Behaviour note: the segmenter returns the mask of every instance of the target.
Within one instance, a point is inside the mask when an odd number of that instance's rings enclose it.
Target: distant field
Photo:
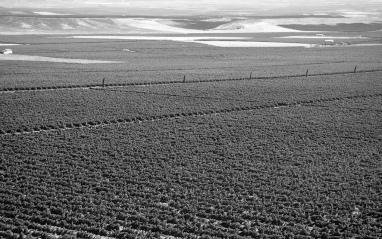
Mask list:
[[[89,65],[54,63],[24,62],[26,61],[12,62],[0,61],[1,70],[0,79],[0,88],[70,85],[99,84],[105,77],[107,83],[116,83],[182,80],[184,75],[190,80],[235,78],[248,77],[251,71],[254,77],[304,74],[308,68],[311,74],[350,71],[357,65],[359,70],[365,70],[380,69],[382,46],[368,47],[362,47],[308,48],[229,48],[213,47],[202,44],[182,42],[166,41],[115,40],[51,38],[32,36],[15,36],[13,37],[4,37],[3,41],[30,45],[13,46],[12,48],[15,54],[61,58],[107,61],[121,61],[126,63],[116,64]],[[270,34],[250,35],[238,35],[255,37],[257,41],[270,41]],[[271,38],[272,41],[301,42],[302,40]],[[375,42],[374,37],[368,40],[363,39],[357,40],[363,42]],[[308,39],[309,44],[322,40],[314,40]],[[127,49],[132,51],[123,51]],[[277,34],[273,36],[281,36]]]
[[[109,64],[81,64],[56,62],[0,61],[0,238],[45,238],[54,239],[81,238],[87,239],[158,238],[382,238],[381,216],[382,200],[382,113],[382,46],[295,48],[220,48],[191,42],[169,41],[115,40],[60,38],[46,36],[0,36],[0,43],[18,43],[22,45],[8,46],[17,54],[27,56],[124,62]],[[253,37],[256,41],[321,43],[322,39],[276,39],[297,34],[224,34],[219,36]],[[381,35],[375,32],[362,34],[366,38],[351,38],[351,43],[380,43]],[[357,37],[356,32],[347,35]]]

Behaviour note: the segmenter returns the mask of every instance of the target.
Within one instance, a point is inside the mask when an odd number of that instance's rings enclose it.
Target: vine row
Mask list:
[[[85,122],[77,123],[69,123],[57,125],[50,125],[36,126],[32,128],[19,128],[15,130],[6,130],[0,129],[0,135],[14,135],[34,133],[50,131],[67,130],[72,129],[87,128],[91,128],[111,125],[131,123],[138,123],[150,121],[165,120],[169,120],[179,118],[189,117],[196,116],[200,116],[238,112],[256,110],[275,108],[299,106],[318,103],[323,102],[329,102],[352,99],[362,98],[366,98],[381,97],[382,93],[377,94],[363,95],[358,95],[339,97],[326,98],[318,99],[306,100],[290,102],[279,102],[271,104],[252,106],[239,107],[221,109],[215,110],[211,110],[197,111],[185,113],[174,113],[141,117],[140,116],[131,118],[123,118],[110,120],[94,121]]]

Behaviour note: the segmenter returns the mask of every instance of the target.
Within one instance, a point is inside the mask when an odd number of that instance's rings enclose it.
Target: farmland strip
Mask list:
[[[119,70],[105,70],[101,71],[97,70],[78,70],[74,72],[69,72],[72,73],[110,73],[110,72],[114,73],[139,72],[156,72],[177,71],[183,71],[204,70],[224,69],[228,69],[237,68],[236,66],[224,66],[220,67],[207,67],[187,68],[183,68],[161,69],[141,69]],[[334,63],[344,63],[347,61],[333,61],[331,62],[315,62],[311,63],[289,64],[281,64],[267,65],[266,67],[275,67],[282,66],[280,67],[291,66],[301,66],[316,65],[320,65]],[[10,73],[3,73],[3,75],[26,75],[37,74],[34,72],[30,73],[30,72],[14,72]],[[265,67],[264,65],[252,65],[251,68],[261,68]],[[48,73],[53,73],[58,74],[63,72],[55,72],[51,71]],[[39,53],[43,53],[45,52],[41,52]],[[59,52],[61,51],[56,51]]]
[[[229,101],[248,102],[256,102],[252,100],[245,100],[229,98],[210,97],[204,96],[183,95],[175,94],[161,93],[145,91],[128,90],[114,89],[108,89],[106,90],[113,91],[126,92],[130,93],[147,94],[160,95],[174,97],[196,98],[203,99],[207,99],[220,100]],[[103,90],[105,89],[99,88],[94,88],[97,90]]]
[[[311,106],[316,103],[323,102],[329,102],[352,99],[363,98],[367,98],[382,97],[382,93],[377,94],[363,95],[357,95],[341,97],[326,98],[320,99],[307,100],[291,102],[279,102],[274,104],[270,104],[254,106],[229,108],[224,109],[212,110],[199,111],[184,113],[172,113],[168,114],[143,117],[138,116],[133,118],[117,119],[109,121],[95,121],[78,123],[62,125],[59,127],[55,127],[45,126],[39,127],[37,126],[32,129],[19,128],[14,131],[5,131],[0,128],[0,135],[13,135],[26,134],[40,132],[53,131],[57,131],[80,128],[91,128],[112,125],[128,123],[138,123],[150,121],[162,120],[166,119],[169,120],[178,118],[182,118],[192,116],[196,116],[213,115],[234,112],[250,111],[255,110],[275,108],[288,107],[299,106],[306,105]]]
[[[341,106],[340,108],[343,110],[358,111],[368,112],[372,111],[373,112],[382,113],[382,110],[373,109],[367,108],[359,108],[349,107]],[[316,104],[318,105],[309,105],[312,107],[329,108],[329,106],[324,105],[320,105]]]
[[[202,80],[191,80],[184,82],[180,80],[170,81],[141,82],[119,83],[112,83],[103,85],[101,84],[72,85],[64,86],[63,85],[57,86],[47,86],[25,87],[20,87],[6,88],[0,89],[0,92],[28,91],[54,90],[67,89],[79,89],[97,87],[115,87],[138,86],[156,85],[171,84],[183,84],[212,82],[235,81],[252,80],[269,79],[292,78],[306,77],[306,74],[298,74],[296,75],[285,75],[265,77],[257,77],[231,78],[222,79]],[[340,72],[325,73],[309,74],[309,76],[325,76],[350,74],[359,74],[363,73],[376,72],[381,72],[382,69],[376,69],[372,70],[368,70],[358,71],[354,73],[354,71]]]

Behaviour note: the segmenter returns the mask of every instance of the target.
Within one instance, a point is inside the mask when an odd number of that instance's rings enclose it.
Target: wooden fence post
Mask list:
[[[103,78],[102,82],[102,86],[104,89],[105,85],[105,78]]]
[[[357,69],[357,64],[354,69],[354,73],[356,73]]]
[[[186,76],[184,75],[183,79],[183,83],[187,82],[186,81]]]
[[[308,77],[308,75],[309,69],[307,69],[306,73],[306,77]]]
[[[252,71],[250,74],[250,79],[252,79]]]

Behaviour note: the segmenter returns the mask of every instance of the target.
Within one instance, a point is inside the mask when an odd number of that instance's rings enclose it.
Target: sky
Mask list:
[[[244,12],[263,11],[279,9],[287,11],[291,11],[305,9],[312,11],[330,9],[350,9],[355,10],[358,8],[364,10],[368,7],[375,10],[375,6],[380,6],[379,10],[382,10],[382,0],[316,0],[312,1],[304,0],[221,0],[0,0],[0,6],[10,8],[14,7],[37,8],[43,9],[50,8],[62,8],[67,9],[74,8],[95,7],[99,9],[108,9],[112,8],[121,9],[137,8],[146,9],[160,9],[189,11],[194,13],[201,12],[215,12],[232,10],[238,12],[242,11]]]
[[[103,6],[117,7],[130,6],[134,6],[163,7],[190,7],[213,6],[217,7],[232,6],[259,6],[257,5],[266,6],[277,6],[300,5],[308,5],[312,6],[317,5],[344,5],[342,4],[362,5],[370,3],[378,4],[379,2],[382,6],[382,0],[316,0],[312,1],[302,0],[237,0],[235,1],[229,0],[159,0],[0,0],[0,6],[7,7],[56,7],[63,8],[92,6],[90,7]]]

